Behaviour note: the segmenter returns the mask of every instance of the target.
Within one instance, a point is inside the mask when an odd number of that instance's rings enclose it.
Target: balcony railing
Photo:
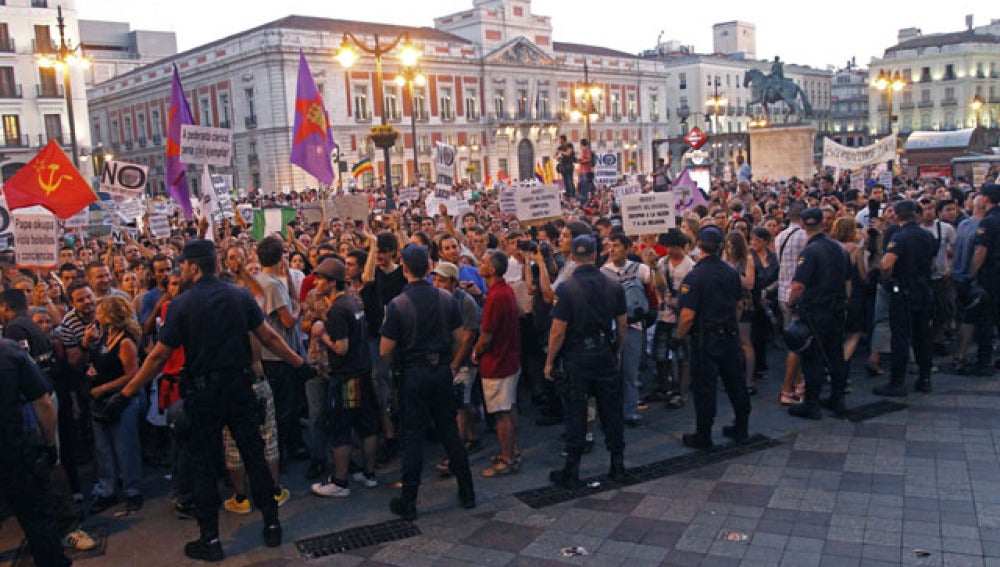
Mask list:
[[[682,119],[686,118],[691,115],[690,107],[685,105],[686,106],[679,106],[676,111],[678,116]]]
[[[8,37],[0,40],[0,52],[5,53],[16,53],[15,39],[11,37]]]
[[[933,108],[934,104],[932,100],[923,100],[918,103],[918,107],[921,108]]]
[[[941,106],[957,106],[957,100],[954,98],[946,98],[941,101]]]
[[[450,110],[441,112],[440,119],[443,122],[451,122],[455,120],[456,116],[453,110]]]
[[[249,129],[253,129],[257,128],[257,118],[254,114],[253,116],[249,116],[245,117],[245,128],[249,130]]]
[[[479,120],[480,116],[478,112],[475,112],[471,113],[466,113],[466,120],[469,122],[475,122]]]
[[[6,138],[4,141],[4,146],[14,148],[25,147],[25,148],[29,146],[29,139],[27,135],[20,136],[11,138]]]
[[[429,115],[426,110],[422,111],[416,112],[414,114],[414,120],[421,123],[429,121]]]
[[[355,123],[370,123],[372,120],[372,115],[370,111],[361,110],[360,112],[356,111],[355,114]]]
[[[22,87],[19,83],[15,85],[8,85],[0,89],[0,99],[18,99],[23,98],[22,91]]]
[[[432,152],[431,147],[426,145],[418,145],[417,152],[421,155],[430,155]]]
[[[65,97],[62,85],[44,85],[40,84],[36,86],[36,93],[38,98],[56,98],[60,99]]]
[[[655,122],[659,121],[660,117],[661,116],[657,113],[651,113],[649,118],[651,122]]]
[[[621,113],[612,113],[611,117],[614,122],[619,122],[623,119]]]
[[[900,108],[903,109],[912,109],[916,106],[915,105],[913,101],[910,101],[906,102],[901,102],[900,104]]]
[[[58,46],[55,42],[51,40],[47,41],[40,41],[36,39],[32,39],[32,53],[53,53],[58,51]]]
[[[57,144],[62,145],[66,144],[61,134],[56,135],[37,134],[38,143],[38,147],[44,146],[50,140],[54,140]]]
[[[1000,103],[1000,95],[990,95],[988,99],[989,104],[990,103]]]
[[[219,126],[217,127],[225,129],[230,129],[231,125],[230,121],[226,120],[224,121],[220,121]]]

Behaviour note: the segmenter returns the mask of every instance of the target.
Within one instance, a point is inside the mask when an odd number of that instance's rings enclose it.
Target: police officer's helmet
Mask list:
[[[784,332],[784,340],[787,347],[790,351],[797,353],[801,353],[808,349],[812,342],[813,338],[810,330],[807,324],[801,320],[797,320],[792,322]]]

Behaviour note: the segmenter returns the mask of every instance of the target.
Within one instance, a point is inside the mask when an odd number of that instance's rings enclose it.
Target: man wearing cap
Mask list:
[[[932,266],[937,250],[934,238],[917,224],[919,206],[913,201],[904,200],[894,203],[893,208],[900,225],[886,247],[886,251],[880,263],[881,281],[889,295],[889,316],[891,339],[891,378],[889,383],[873,388],[876,395],[899,397],[907,395],[905,377],[911,346],[917,363],[919,375],[915,385],[916,390],[926,393],[931,391],[932,340],[931,333],[931,318],[933,306],[933,296],[930,280]]]
[[[375,488],[378,484],[375,475],[375,455],[377,448],[378,406],[371,377],[371,361],[368,349],[367,324],[363,307],[358,299],[349,294],[346,268],[340,260],[327,257],[314,270],[317,293],[324,299],[328,308],[325,323],[325,332],[320,338],[326,347],[329,358],[330,375],[325,405],[329,426],[327,433],[333,449],[334,472],[325,482],[313,484],[311,488],[316,495],[328,497],[345,497],[350,495],[348,480],[349,465],[352,451],[352,431],[360,439],[365,470],[354,474],[354,480],[367,488]]]
[[[300,380],[309,378],[314,372],[265,320],[265,316],[249,291],[223,282],[216,277],[217,263],[215,246],[210,240],[195,239],[187,242],[177,261],[181,269],[181,286],[187,290],[172,300],[156,344],[136,374],[109,405],[124,405],[158,374],[175,349],[184,346],[187,374],[184,379],[186,390],[184,411],[191,424],[190,448],[196,515],[201,537],[185,545],[185,555],[195,560],[222,561],[224,554],[219,540],[218,521],[219,497],[214,463],[217,459],[222,426],[227,425],[243,458],[255,500],[264,518],[264,539],[268,547],[281,545],[282,530],[278,520],[277,503],[273,497],[274,483],[264,458],[264,448],[259,429],[258,401],[252,390],[250,367],[253,361],[250,339],[251,332],[275,354],[298,370]]]
[[[411,244],[404,248],[401,256],[403,273],[408,283],[401,293],[386,305],[385,320],[381,329],[380,354],[384,359],[395,358],[396,365],[402,369],[400,392],[402,441],[402,495],[390,501],[390,511],[409,521],[416,519],[416,500],[421,478],[423,459],[423,442],[429,420],[433,422],[449,459],[450,471],[458,481],[460,502],[466,508],[474,508],[476,503],[467,453],[458,434],[451,370],[453,344],[462,340],[461,317],[458,304],[448,292],[433,287],[426,278],[430,268],[428,249],[423,246]]]
[[[682,438],[684,445],[698,449],[708,449],[713,446],[712,429],[716,412],[716,376],[720,376],[734,411],[734,424],[723,428],[724,435],[737,441],[743,441],[748,437],[749,397],[742,376],[743,367],[740,356],[737,313],[738,304],[743,295],[739,273],[720,258],[725,236],[717,227],[709,226],[700,231],[697,242],[703,254],[681,285],[678,303],[680,312],[676,335],[679,340],[691,335],[691,386],[696,412],[696,431],[692,434],[684,434]]]
[[[805,399],[802,404],[789,408],[789,415],[811,419],[820,419],[822,415],[819,400],[826,372],[831,375],[831,394],[826,405],[839,416],[845,413],[843,396],[846,383],[846,368],[843,351],[844,331],[847,301],[850,291],[850,259],[844,247],[823,233],[823,210],[818,207],[811,207],[802,212],[802,223],[809,241],[798,258],[788,302],[809,328],[813,338],[808,348],[802,352],[802,364],[806,385]]]
[[[460,437],[464,441],[470,455],[482,448],[482,443],[475,429],[475,415],[471,395],[476,378],[476,366],[471,362],[470,357],[480,325],[480,308],[471,295],[459,287],[459,269],[455,264],[445,261],[440,261],[433,272],[433,285],[450,293],[459,303],[462,320],[461,330],[462,340],[453,344],[453,352],[451,365],[456,396],[456,402],[459,406],[457,416],[457,425]],[[443,461],[438,468],[447,473],[447,462]]]
[[[609,474],[613,480],[624,478],[624,457],[622,383],[619,373],[621,347],[625,341],[628,327],[624,292],[621,286],[607,276],[595,265],[597,243],[590,234],[584,234],[572,238],[569,249],[576,268],[564,282],[556,288],[544,375],[546,379],[552,380],[557,356],[562,355],[562,365],[566,375],[566,459],[562,469],[550,471],[550,481],[567,488],[580,487],[579,464],[586,445],[588,396],[593,394],[611,460]]]

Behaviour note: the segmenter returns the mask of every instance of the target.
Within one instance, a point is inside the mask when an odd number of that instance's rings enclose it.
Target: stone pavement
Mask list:
[[[1000,565],[1000,416],[1000,380],[936,375],[934,395],[912,394],[903,401],[909,408],[858,423],[827,418],[818,423],[789,418],[777,403],[777,370],[755,399],[751,430],[779,440],[778,446],[683,473],[538,509],[529,508],[512,494],[547,484],[547,470],[560,465],[558,428],[536,428],[529,403],[523,429],[525,467],[518,475],[497,479],[475,479],[480,506],[471,512],[458,508],[454,480],[440,478],[429,468],[441,455],[440,448],[429,446],[416,523],[423,535],[307,561],[299,556],[293,540],[393,519],[386,506],[399,470],[379,471],[383,486],[370,491],[357,487],[349,498],[324,500],[310,495],[299,463],[285,477],[295,496],[282,510],[286,544],[276,550],[262,547],[259,514],[237,517],[223,512],[222,531],[228,565],[434,565],[577,565],[780,566],[967,566]],[[105,556],[77,562],[81,565],[157,567],[190,564],[181,553],[183,542],[197,535],[194,523],[174,519],[165,497],[164,482],[152,471],[147,481],[147,505],[139,515],[114,519],[109,512],[86,523],[107,525],[110,535]],[[626,465],[631,467],[687,453],[678,440],[694,421],[692,408],[670,411],[655,403],[645,414],[647,426],[627,430]],[[11,520],[0,534],[0,560],[10,561],[21,535]],[[875,381],[855,375],[855,393],[848,397],[850,407],[877,400],[869,392]],[[606,471],[608,454],[599,446],[584,459],[585,475],[596,475]],[[490,448],[472,459],[477,474],[496,442],[487,435]],[[721,394],[719,428],[731,415]],[[588,555],[565,557],[563,548],[582,547]]]

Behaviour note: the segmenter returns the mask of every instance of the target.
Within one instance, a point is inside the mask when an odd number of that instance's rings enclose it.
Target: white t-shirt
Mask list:
[[[658,268],[663,272],[669,275],[668,283],[672,285],[671,294],[673,298],[678,297],[680,288],[683,281],[687,274],[695,267],[695,262],[690,256],[686,255],[675,266],[667,255],[658,261]],[[661,304],[660,320],[669,323],[675,323],[677,319],[674,310],[668,308],[667,303],[670,298],[666,298]]]
[[[951,262],[949,258],[950,254],[953,250],[956,239],[956,229],[949,223],[943,222],[939,220],[935,220],[930,226],[920,225],[923,229],[929,232],[936,241],[939,239],[939,229],[940,231],[940,240],[936,257],[933,264],[932,279],[938,279],[951,272]]]

